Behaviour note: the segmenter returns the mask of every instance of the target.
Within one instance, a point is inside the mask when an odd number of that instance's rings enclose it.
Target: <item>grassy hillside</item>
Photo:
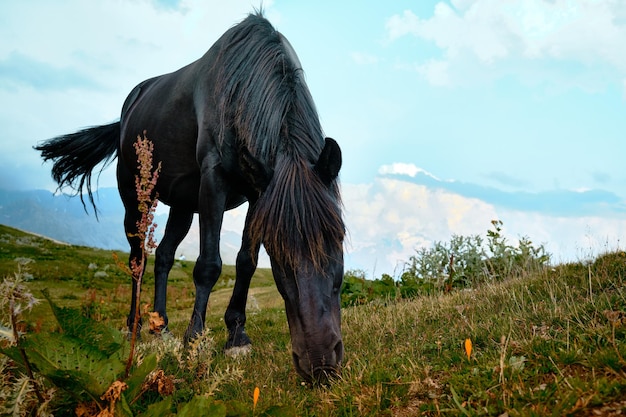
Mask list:
[[[529,275],[481,285],[474,289],[419,297],[411,300],[375,300],[364,305],[344,309],[342,319],[346,356],[341,379],[326,387],[304,386],[292,367],[287,324],[281,301],[267,270],[261,270],[253,280],[249,306],[248,332],[254,343],[251,355],[238,358],[225,357],[221,350],[227,335],[221,318],[230,292],[228,286],[235,271],[227,267],[212,298],[207,320],[210,328],[206,370],[212,383],[210,391],[218,401],[252,404],[254,387],[261,388],[257,411],[246,414],[323,416],[434,415],[617,415],[626,411],[626,252],[602,255],[593,262],[562,265]],[[2,227],[0,231],[0,272],[4,275],[14,274],[19,258],[35,260],[26,266],[33,279],[28,284],[33,291],[47,287],[59,304],[83,308],[84,312],[115,327],[123,326],[131,288],[126,277],[117,271],[110,252],[61,245]],[[191,309],[193,290],[190,262],[180,262],[173,271],[168,302],[172,330],[177,337],[184,331]],[[185,370],[173,366],[167,353],[168,343],[145,336],[140,349],[161,352],[159,366],[175,380],[184,380]],[[48,306],[41,304],[26,319],[30,333],[53,326]],[[474,346],[468,358],[464,344],[468,338]],[[178,393],[190,388],[180,383],[175,387]],[[144,301],[152,289],[145,286]]]
[[[0,277],[11,276],[20,269],[26,272],[29,286],[36,296],[40,296],[39,290],[48,289],[53,300],[62,306],[81,307],[86,313],[116,328],[121,328],[125,325],[130,303],[131,280],[116,264],[113,251],[64,244],[0,225]],[[168,279],[168,312],[173,332],[182,334],[191,314],[194,292],[192,274],[194,262],[177,260]],[[253,308],[261,302],[265,308],[282,306],[282,300],[276,290],[270,269],[258,269],[253,278],[250,303]],[[226,265],[212,295],[209,316],[218,320],[223,316],[235,278],[235,267]],[[54,321],[47,304],[43,303],[36,306],[30,316],[30,322],[39,328],[43,325],[53,325]],[[151,303],[154,285],[153,264],[149,263],[144,280],[142,295],[142,304]],[[117,253],[118,258],[125,263],[128,253]]]

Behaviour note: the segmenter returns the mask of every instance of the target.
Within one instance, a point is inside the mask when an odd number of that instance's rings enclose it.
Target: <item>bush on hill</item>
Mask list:
[[[377,299],[411,298],[421,295],[429,295],[438,292],[448,292],[455,288],[472,288],[486,282],[498,281],[507,277],[524,276],[541,270],[549,263],[550,257],[543,245],[536,246],[528,237],[521,237],[517,245],[511,245],[502,234],[503,221],[492,220],[493,228],[487,231],[485,239],[481,235],[465,236],[454,235],[449,242],[435,242],[432,248],[419,248],[406,264],[405,268],[397,281],[385,273],[380,279],[367,280],[365,272],[361,270],[350,270],[346,272],[341,296],[343,306],[358,305]]]

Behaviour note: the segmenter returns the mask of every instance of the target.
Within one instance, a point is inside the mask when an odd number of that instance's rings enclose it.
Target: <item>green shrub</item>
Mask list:
[[[487,231],[486,240],[478,235],[468,237],[453,235],[449,243],[436,242],[432,248],[421,248],[416,251],[416,255],[410,257],[407,267],[401,278],[401,282],[406,282],[412,286],[416,283],[430,282],[435,288],[446,290],[457,288],[473,287],[487,281],[500,280],[508,277],[525,275],[540,270],[548,264],[550,258],[542,244],[536,247],[528,237],[520,238],[517,246],[510,245],[502,234],[502,220],[492,220],[493,229]]]
[[[548,263],[550,259],[542,244],[536,247],[528,237],[520,238],[517,246],[510,245],[502,234],[503,222],[495,219],[492,223],[493,229],[487,231],[485,239],[481,235],[465,236],[453,235],[449,242],[435,242],[432,248],[418,248],[414,256],[410,257],[405,269],[397,281],[385,273],[380,279],[368,280],[363,270],[346,270],[341,296],[343,307],[365,304],[377,299],[412,298],[423,295],[432,295],[438,292],[448,292],[456,288],[471,288],[485,282],[500,281],[508,277],[523,276],[542,270]]]

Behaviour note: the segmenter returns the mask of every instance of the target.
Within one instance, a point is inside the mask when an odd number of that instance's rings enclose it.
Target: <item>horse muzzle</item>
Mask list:
[[[340,373],[341,364],[343,360],[344,350],[342,341],[339,339],[328,349],[323,349],[316,347],[307,349],[303,352],[296,349],[292,352],[295,368],[299,375],[309,383],[318,384],[326,384],[339,377]]]

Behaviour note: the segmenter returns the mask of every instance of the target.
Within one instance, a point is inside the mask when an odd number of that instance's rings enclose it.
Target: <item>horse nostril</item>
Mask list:
[[[298,374],[302,377],[309,383],[313,378],[312,371],[310,365],[302,364],[301,360],[299,355],[292,350],[292,356],[295,368]]]
[[[335,357],[335,365],[337,366],[341,364],[343,360],[344,350],[343,344],[341,340],[339,340],[336,344],[333,350]]]

